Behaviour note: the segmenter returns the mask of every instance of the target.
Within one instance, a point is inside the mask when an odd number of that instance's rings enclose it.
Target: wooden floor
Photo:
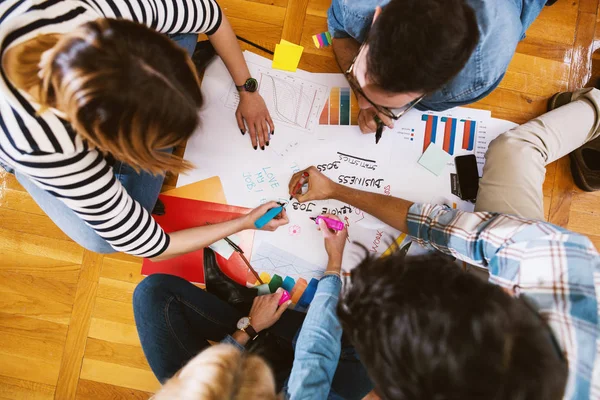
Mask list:
[[[146,399],[159,386],[145,361],[135,329],[131,301],[132,292],[140,279],[140,260],[125,255],[103,256],[85,251],[66,237],[43,213],[11,175],[0,175],[0,398],[17,399],[121,399]],[[493,116],[521,123],[544,112],[547,99],[555,92],[584,86],[591,76],[592,54],[600,44],[600,25],[598,21],[598,0],[559,0],[554,6],[547,8],[529,30],[526,38],[521,44],[499,89],[473,107],[492,110]],[[219,0],[239,35],[271,49],[282,38],[301,44],[306,48],[299,67],[314,72],[338,72],[330,49],[315,49],[310,36],[326,30],[327,0]],[[568,158],[549,166],[544,191],[547,220],[588,235],[600,247],[600,194],[587,194],[575,189],[570,175]],[[175,185],[176,178],[170,176],[166,183],[169,188]]]

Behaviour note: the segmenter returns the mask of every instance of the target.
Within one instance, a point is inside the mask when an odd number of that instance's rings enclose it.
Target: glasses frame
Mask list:
[[[409,103],[409,106],[396,115],[390,108],[382,106],[372,101],[364,92],[354,74],[354,66],[357,59],[366,43],[366,42],[360,46],[358,51],[352,62],[344,74],[352,89],[366,100],[380,113],[394,120],[398,120],[419,103],[425,96],[425,94]]]

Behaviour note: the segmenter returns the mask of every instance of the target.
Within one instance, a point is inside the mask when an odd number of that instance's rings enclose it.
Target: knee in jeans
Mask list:
[[[147,307],[154,308],[154,305],[163,301],[166,295],[167,295],[171,292],[170,287],[171,284],[182,279],[173,275],[163,274],[154,274],[148,276],[138,284],[133,293],[133,301],[134,311],[138,312]]]

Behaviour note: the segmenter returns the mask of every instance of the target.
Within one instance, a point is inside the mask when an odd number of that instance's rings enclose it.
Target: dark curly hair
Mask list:
[[[368,257],[352,272],[351,279],[338,304],[338,314],[344,330],[355,347],[377,389],[378,394],[384,399],[411,400],[473,399],[548,400],[562,398],[568,375],[567,365],[555,343],[550,329],[536,312],[522,299],[512,297],[502,289],[464,271],[453,262],[436,255],[405,257],[398,252],[386,258],[376,259]]]
[[[369,32],[367,40],[369,47],[367,62],[368,77],[377,85],[391,92],[399,93],[406,92],[421,92],[428,93],[439,89],[460,72],[469,59],[479,40],[479,31],[474,10],[463,0],[391,0],[382,10]]]

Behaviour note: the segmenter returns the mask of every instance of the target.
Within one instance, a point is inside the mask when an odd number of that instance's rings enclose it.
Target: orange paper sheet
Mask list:
[[[226,199],[221,181],[218,175],[210,178],[170,190],[163,193],[165,195],[188,199],[210,202],[222,204],[227,204]]]

